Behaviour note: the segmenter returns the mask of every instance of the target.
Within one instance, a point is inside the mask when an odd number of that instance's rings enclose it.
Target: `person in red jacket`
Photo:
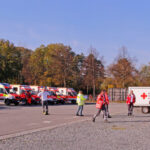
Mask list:
[[[27,104],[29,104],[30,106],[32,99],[30,91],[27,91],[26,94]]]
[[[102,110],[104,114],[104,121],[107,122],[108,122],[107,119],[108,115],[107,114],[108,110],[106,109],[108,108],[107,105],[108,103],[109,105],[109,101],[108,96],[106,92],[107,91],[103,91],[98,95],[97,99],[96,108],[98,109],[97,113],[93,116],[92,121],[95,122],[96,117],[100,115],[101,111]]]
[[[107,112],[107,116],[108,118],[112,118],[112,117],[109,112],[109,101],[110,97],[108,95],[108,100],[105,107],[106,107]],[[107,93],[106,92],[106,94],[107,94]],[[104,118],[104,115],[103,116]]]
[[[128,116],[131,116],[133,113],[133,105],[135,102],[136,98],[134,92],[133,94],[133,90],[131,90],[129,95],[127,97],[127,101],[126,102],[128,106]]]

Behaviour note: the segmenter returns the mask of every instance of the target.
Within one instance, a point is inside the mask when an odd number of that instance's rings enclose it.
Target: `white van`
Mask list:
[[[150,87],[129,87],[128,90],[129,93],[132,89],[133,90],[133,94],[134,93],[136,97],[136,102],[135,100],[134,106],[137,107],[135,106],[141,107],[142,112],[145,113],[149,113],[150,111]]]
[[[20,104],[18,103],[20,102],[16,99],[15,94],[9,92],[10,90],[10,85],[6,83],[0,83],[0,100],[3,100],[6,105],[10,105],[12,103],[16,105]]]

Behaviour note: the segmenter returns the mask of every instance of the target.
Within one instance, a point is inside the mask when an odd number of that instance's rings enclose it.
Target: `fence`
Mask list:
[[[127,97],[128,91],[127,89],[123,88],[109,88],[108,91],[108,93],[110,97],[110,101],[125,101]]]

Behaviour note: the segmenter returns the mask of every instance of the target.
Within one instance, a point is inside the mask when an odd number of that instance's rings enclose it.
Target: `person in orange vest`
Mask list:
[[[129,95],[127,97],[127,101],[126,102],[128,106],[128,116],[132,116],[133,112],[133,105],[135,102],[136,98],[134,92],[133,94],[133,90],[131,90]]]
[[[109,101],[110,97],[107,95],[108,99],[105,106],[106,108],[107,114],[107,118],[112,118],[112,117],[109,112]],[[106,94],[108,94],[106,92],[104,91]],[[103,113],[103,117],[104,119],[104,115]]]
[[[103,111],[104,117],[104,121],[107,122],[108,122],[107,117],[108,119],[107,111],[108,113],[107,107],[108,109],[107,105],[109,102],[108,96],[105,90],[104,90],[98,95],[97,99],[96,108],[98,109],[97,113],[93,116],[92,121],[95,122],[96,117],[100,115],[101,111]]]

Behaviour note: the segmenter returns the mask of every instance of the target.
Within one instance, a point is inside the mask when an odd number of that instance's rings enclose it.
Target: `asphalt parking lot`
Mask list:
[[[0,115],[1,121],[0,136],[14,134],[26,131],[49,127],[51,128],[52,127],[60,126],[67,123],[74,122],[82,120],[86,120],[90,115],[91,117],[91,110],[90,105],[87,105],[87,107],[89,107],[85,117],[80,118],[75,116],[76,108],[77,110],[77,105],[67,104],[69,105],[49,105],[49,111],[50,115],[47,116],[42,114],[42,107],[38,105],[36,106],[30,106],[22,105],[16,106],[10,105],[12,106],[6,106],[2,104],[1,106],[0,104]],[[87,110],[86,106],[85,108],[85,112]]]
[[[28,150],[26,149],[45,150],[49,149],[51,150],[55,149],[68,150],[72,149],[75,150],[93,149],[95,150],[99,149],[110,150],[121,150],[119,149],[128,150],[148,150],[150,146],[150,141],[149,143],[150,135],[150,114],[142,114],[139,108],[134,108],[134,116],[130,117],[127,116],[127,109],[126,104],[112,103],[110,105],[110,110],[112,117],[109,121],[109,123],[104,123],[102,116],[98,117],[94,124],[91,120],[92,116],[96,111],[95,105],[86,105],[84,109],[84,117],[76,117],[75,114],[77,107],[76,105],[58,105],[50,106],[50,116],[44,116],[41,112],[41,107],[39,106],[29,107],[31,106],[9,106],[11,107],[0,105],[0,112],[1,124],[0,133],[1,137],[0,144],[0,150],[10,149],[13,150]]]

